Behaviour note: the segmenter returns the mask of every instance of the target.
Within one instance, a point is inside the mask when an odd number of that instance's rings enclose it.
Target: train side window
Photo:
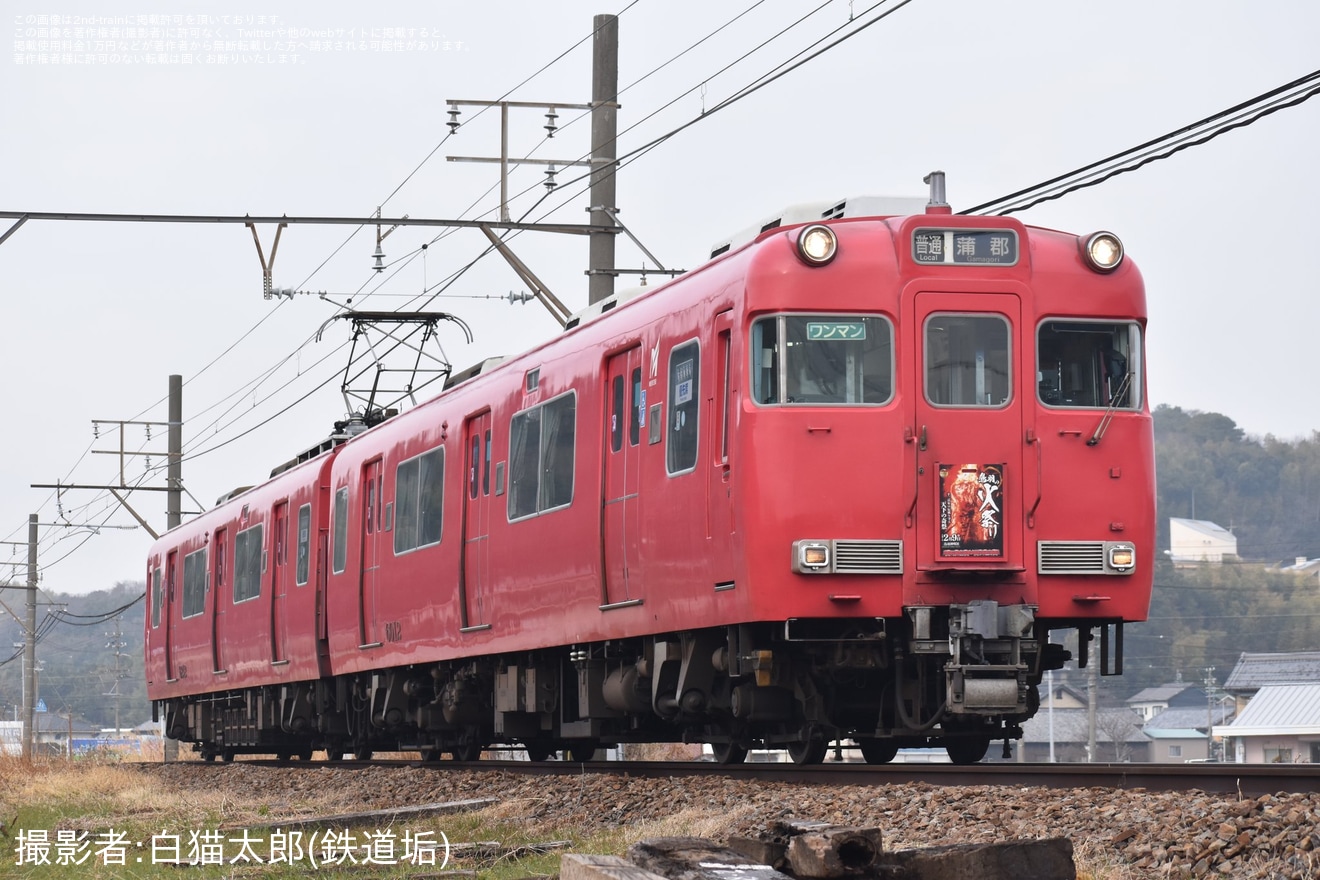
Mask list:
[[[307,584],[309,579],[310,561],[310,538],[311,504],[304,504],[299,509],[298,517],[295,584],[299,586]]]
[[[152,570],[152,629],[158,628],[160,624],[162,607],[164,599],[162,569],[158,566]]]
[[[1037,335],[1037,389],[1040,402],[1046,406],[1068,408],[1105,408],[1138,409],[1141,404],[1141,328],[1134,322],[1110,322],[1067,320],[1051,320],[1040,324]]]
[[[511,420],[510,431],[509,479],[507,508],[510,521],[536,514],[540,471],[539,462],[541,415],[540,406],[515,414]]]
[[[570,504],[573,496],[575,444],[576,397],[571,393],[516,414],[511,421],[507,512],[510,520],[516,520]]]
[[[469,498],[474,499],[478,496],[478,485],[481,462],[481,440],[478,435],[474,435],[471,440],[470,449],[469,478]]]
[[[1011,353],[1009,323],[1002,315],[938,313],[928,317],[925,328],[925,392],[927,400],[934,406],[961,407],[1003,407],[1011,398]]]
[[[490,429],[487,429],[484,434],[485,456],[483,464],[482,487],[482,495],[490,495],[490,476],[492,445],[492,434]]]
[[[336,574],[344,572],[346,568],[348,525],[348,487],[343,487],[336,492],[333,512],[334,522],[332,572]]]
[[[396,473],[397,510],[394,534],[394,553],[399,554],[422,547],[438,544],[441,540],[443,519],[443,447],[438,447],[399,464]]]
[[[633,369],[631,376],[631,400],[629,430],[629,446],[638,446],[640,438],[640,429],[645,423],[646,412],[645,393],[642,388],[641,377],[641,367]]]
[[[205,600],[207,569],[207,550],[203,548],[187,555],[184,562],[183,600],[182,617],[187,618],[201,614],[205,608]]]
[[[618,452],[622,449],[623,441],[624,402],[625,398],[624,389],[624,381],[622,375],[618,375],[613,378],[611,400],[610,439],[611,448],[612,452]]]
[[[752,380],[754,400],[763,405],[884,405],[892,399],[894,368],[893,328],[887,318],[875,315],[781,315],[758,320],[752,327]]]
[[[699,364],[700,348],[696,340],[672,349],[669,360],[669,405],[666,452],[667,472],[672,475],[688,472],[696,468],[699,434],[700,376]]]
[[[261,579],[263,568],[263,543],[264,527],[259,524],[253,527],[238,533],[235,538],[234,597],[235,604],[255,598],[260,595]]]
[[[542,471],[538,509],[544,511],[570,504],[573,496],[575,445],[575,396],[570,394],[558,398],[543,405],[541,432],[541,465]]]

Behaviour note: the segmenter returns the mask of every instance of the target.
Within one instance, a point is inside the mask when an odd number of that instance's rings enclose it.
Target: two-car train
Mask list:
[[[1070,235],[1005,218],[956,216],[935,195],[924,213],[884,217],[857,199],[800,223],[790,216],[669,283],[593,306],[559,337],[523,354],[452,376],[438,397],[331,444],[164,535],[149,553],[145,656],[149,695],[169,737],[192,743],[204,758],[411,750],[471,760],[496,743],[523,747],[534,760],[561,750],[580,758],[604,743],[711,742],[718,760],[741,760],[750,746],[784,748],[802,764],[821,760],[831,739],[852,738],[870,762],[890,761],[899,747],[942,744],[956,763],[980,760],[992,740],[1015,738],[1038,707],[1037,683],[1071,656],[1050,632],[1076,630],[1082,658],[1098,632],[1105,673],[1121,667],[1122,624],[1147,616],[1154,550],[1152,423],[1145,397],[1143,280],[1112,234]]]

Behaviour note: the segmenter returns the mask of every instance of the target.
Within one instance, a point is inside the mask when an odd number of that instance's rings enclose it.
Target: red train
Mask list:
[[[1112,234],[1081,236],[1025,226],[1013,218],[954,216],[933,186],[932,206],[913,216],[870,216],[866,201],[839,204],[812,222],[776,222],[671,283],[600,303],[539,349],[453,376],[437,398],[321,448],[166,535],[150,550],[145,654],[149,694],[170,738],[191,742],[204,758],[258,752],[282,757],[406,750],[472,760],[493,744],[521,745],[534,760],[562,750],[579,759],[603,744],[673,741],[710,742],[719,761],[741,760],[750,746],[784,748],[801,764],[821,760],[831,739],[852,738],[870,762],[890,761],[899,747],[942,744],[955,762],[979,761],[992,740],[1015,738],[1038,707],[1036,684],[1071,655],[1050,631],[1077,629],[1082,657],[1098,632],[1104,673],[1121,671],[1122,624],[1147,616],[1154,552],[1152,425],[1144,391],[1144,282]]]

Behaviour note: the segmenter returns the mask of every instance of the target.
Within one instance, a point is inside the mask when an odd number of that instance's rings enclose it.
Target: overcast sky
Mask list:
[[[448,4],[403,0],[376,2],[14,2],[3,19],[9,37],[1,63],[0,211],[332,216],[491,217],[499,201],[495,166],[446,162],[446,155],[498,156],[498,114],[464,108],[464,127],[446,142],[448,99],[583,103],[590,99],[592,15],[620,12],[620,77],[622,153],[699,116],[834,30],[874,19],[871,3],[695,2]],[[1249,99],[1319,68],[1320,5],[1311,0],[1119,0],[1101,5],[1060,0],[917,0],[771,85],[696,124],[623,169],[617,186],[621,220],[668,267],[694,267],[716,241],[790,204],[862,194],[926,196],[922,176],[936,168],[948,173],[948,199],[958,211],[1098,160]],[[525,287],[503,262],[489,256],[446,287],[441,283],[483,251],[481,234],[404,226],[383,242],[388,272],[372,272],[375,228],[292,225],[281,234],[272,281],[309,294],[266,301],[253,235],[242,226],[29,221],[0,247],[5,336],[0,359],[10,411],[0,458],[0,540],[26,542],[29,512],[47,523],[134,525],[102,492],[33,490],[30,483],[118,483],[117,434],[93,435],[93,420],[164,421],[168,374],[184,376],[185,485],[203,506],[321,439],[348,407],[338,389],[350,327],[338,320],[312,338],[350,296],[360,308],[399,309],[426,290],[443,296],[408,306],[456,313],[473,328],[475,343],[443,324],[439,341],[456,369],[548,339],[558,327],[542,307],[497,299]],[[1319,184],[1320,98],[1134,172],[1018,215],[1027,223],[1079,232],[1116,231],[1148,282],[1150,402],[1225,413],[1251,434],[1301,438],[1320,428],[1314,388]],[[149,537],[142,529],[90,532],[43,524],[40,557],[46,589],[80,593],[142,578]],[[512,246],[573,311],[586,304],[586,240],[525,233]],[[538,110],[510,111],[510,153],[573,160],[587,152],[588,123],[561,109],[559,135],[547,143]],[[586,196],[567,184],[527,217],[585,223]],[[544,193],[542,165],[514,171],[511,212],[522,217]],[[129,428],[124,443],[163,464],[164,429]],[[140,513],[163,531],[164,494],[132,494]],[[621,240],[618,265],[638,268],[645,256]],[[131,457],[124,478],[140,482],[149,462]],[[26,547],[0,545],[0,560],[25,560]],[[259,229],[268,256],[275,229]]]

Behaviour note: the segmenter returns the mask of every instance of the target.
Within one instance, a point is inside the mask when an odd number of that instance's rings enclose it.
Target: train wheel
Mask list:
[[[201,757],[204,762],[210,763],[214,762],[216,758],[216,754],[211,751],[204,751]]]
[[[427,764],[439,762],[443,754],[440,749],[433,747],[425,747],[420,750],[420,757],[422,762]]]
[[[795,764],[802,765],[821,764],[828,752],[828,742],[822,737],[814,736],[809,739],[788,744],[787,749],[790,758]]]
[[[540,742],[529,742],[524,745],[529,762],[542,762],[548,760],[554,752],[550,745]]]
[[[288,762],[291,758],[291,753],[286,751],[276,753],[276,758],[277,762]]]
[[[453,750],[454,760],[462,762],[473,762],[478,761],[483,750],[481,744],[477,742],[464,742]]]
[[[599,747],[599,743],[594,741],[579,742],[572,744],[565,750],[565,756],[567,760],[578,763],[585,763],[591,761],[595,752]]]
[[[336,744],[329,744],[325,750],[325,761],[328,763],[338,763],[342,760],[343,751],[342,747]]]
[[[955,738],[947,739],[944,744],[945,749],[952,763],[958,765],[967,765],[979,762],[986,755],[991,739],[987,736],[972,736],[974,737]]]
[[[710,745],[715,763],[727,765],[743,763],[748,755],[748,749],[736,743],[712,743]]]
[[[232,749],[224,749],[221,754],[221,758],[224,763],[232,763],[235,758],[235,751]]]
[[[867,764],[883,764],[890,763],[896,756],[899,749],[897,741],[893,739],[885,739],[866,738],[857,740],[858,748]]]
[[[313,750],[309,745],[301,749],[298,755],[299,760],[306,762],[312,760],[313,754]]]
[[[371,760],[373,756],[373,752],[371,748],[366,746],[354,747],[353,754],[354,760],[359,761],[367,761]]]

